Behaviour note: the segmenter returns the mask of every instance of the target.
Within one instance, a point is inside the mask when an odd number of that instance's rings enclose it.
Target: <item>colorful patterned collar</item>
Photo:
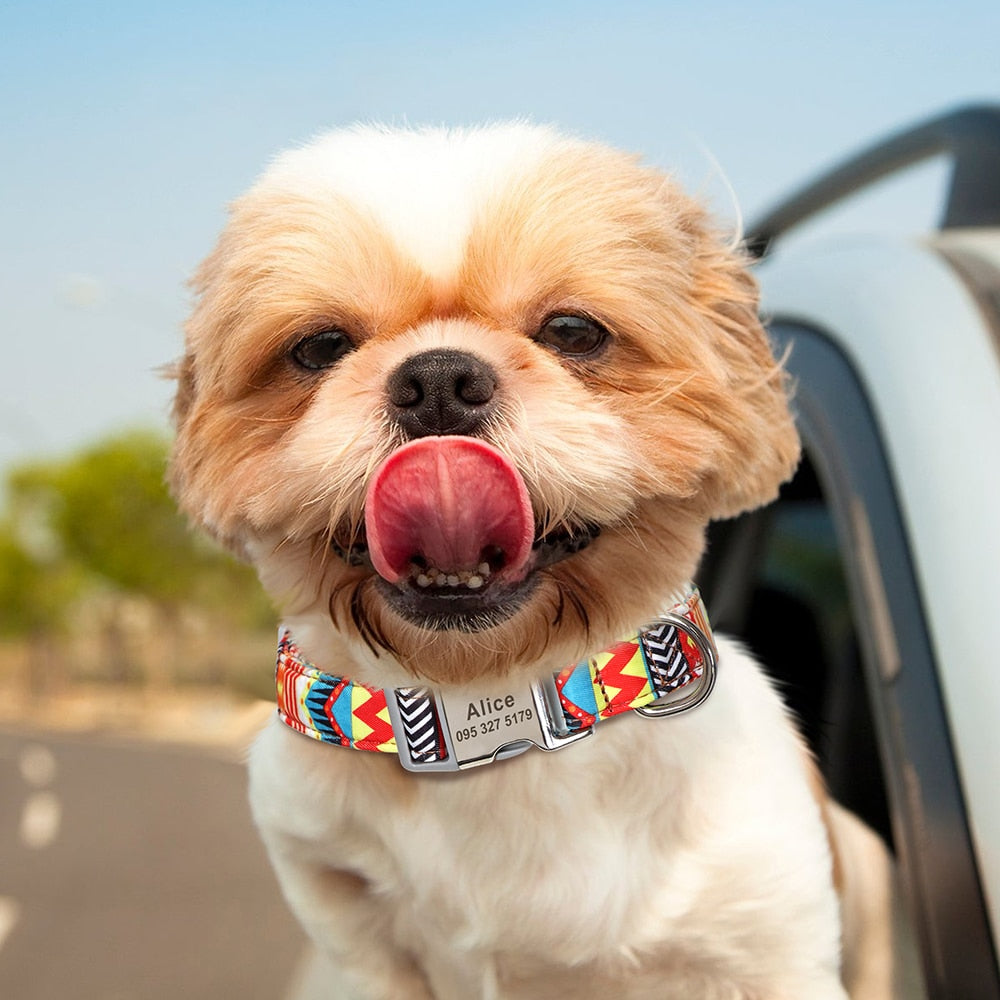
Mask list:
[[[598,722],[633,709],[646,717],[662,717],[695,708],[709,696],[715,681],[716,653],[708,620],[699,592],[694,587],[685,599],[634,635],[593,656],[541,680],[520,685],[500,684],[487,689],[461,690],[408,687],[382,690],[327,673],[303,659],[287,628],[280,629],[276,675],[278,715],[293,730],[323,742],[359,750],[398,754],[402,767],[415,772],[460,770],[515,756],[532,746],[551,751],[591,735]]]

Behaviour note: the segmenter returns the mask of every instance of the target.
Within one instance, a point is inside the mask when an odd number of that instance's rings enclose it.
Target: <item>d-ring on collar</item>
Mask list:
[[[326,743],[353,749],[397,754],[404,768],[416,772],[461,770],[517,755],[532,746],[552,751],[591,735],[598,722],[630,710],[653,719],[689,710],[704,702],[714,686],[717,666],[716,652],[707,616],[697,588],[692,588],[687,598],[630,637],[589,658],[538,681],[488,688],[435,690],[427,687],[373,688],[327,673],[303,659],[287,628],[280,629],[276,675],[278,714],[282,721],[296,731]]]

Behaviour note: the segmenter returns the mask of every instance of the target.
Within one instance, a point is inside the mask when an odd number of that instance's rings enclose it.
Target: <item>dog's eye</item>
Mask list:
[[[581,357],[595,353],[605,342],[609,336],[608,332],[602,325],[587,317],[574,315],[557,315],[546,319],[535,338],[536,342],[561,354],[574,357]]]
[[[354,345],[342,330],[330,329],[306,337],[297,343],[291,351],[291,356],[295,363],[304,368],[311,370],[321,370],[332,366],[347,353],[352,350]]]

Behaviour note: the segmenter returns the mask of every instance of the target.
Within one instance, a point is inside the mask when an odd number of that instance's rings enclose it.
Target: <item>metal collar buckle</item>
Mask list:
[[[541,680],[504,684],[501,680],[489,689],[448,689],[438,692],[426,687],[376,688],[328,673],[303,658],[287,627],[280,630],[276,672],[278,717],[296,732],[339,747],[398,754],[403,767],[413,772],[458,771],[514,756],[533,746],[550,752],[589,737],[597,723],[633,709],[645,717],[660,718],[691,710],[704,702],[715,685],[717,662],[708,621],[696,587],[670,611],[610,647]]]
[[[485,693],[479,688],[474,692],[435,692],[419,688],[419,697],[432,703],[443,751],[438,759],[430,759],[418,749],[411,735],[412,724],[405,716],[408,703],[413,699],[415,689],[396,689],[388,693],[386,703],[393,729],[397,735],[397,749],[402,767],[417,773],[464,770],[516,756],[533,746],[550,752],[590,736],[593,732],[592,727],[571,733],[564,719],[554,678],[550,677],[521,686],[495,689]]]
[[[667,612],[658,617],[649,628],[662,624],[669,624],[684,632],[698,650],[702,661],[702,676],[690,691],[687,686],[678,689],[685,694],[679,697],[669,694],[645,705],[633,709],[637,714],[649,718],[661,718],[681,713],[695,708],[707,699],[714,688],[717,672],[717,655],[714,643],[699,627],[686,617],[672,612]]]
[[[396,738],[398,755],[403,767],[415,773],[464,770],[516,756],[533,747],[551,752],[586,738],[594,732],[593,724],[571,731],[567,723],[554,676],[519,686],[499,687],[488,690],[435,692],[426,688],[401,688],[387,692],[386,705]],[[640,634],[661,633],[665,624],[684,632],[701,655],[702,671],[696,683],[688,684],[634,709],[637,714],[649,718],[662,718],[688,711],[703,703],[711,693],[716,680],[717,660],[714,644],[702,630],[688,618],[670,611],[649,624]],[[427,732],[434,731],[436,752],[427,752]]]

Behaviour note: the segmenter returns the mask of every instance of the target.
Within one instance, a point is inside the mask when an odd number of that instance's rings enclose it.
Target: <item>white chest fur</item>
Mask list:
[[[455,775],[396,775],[396,761],[318,744],[275,724],[263,733],[251,759],[252,807],[294,910],[319,941],[342,921],[358,920],[348,911],[334,916],[303,887],[323,869],[350,873],[371,920],[435,980],[436,994],[533,996],[516,985],[528,969],[587,967],[590,982],[604,974],[626,983],[633,956],[643,955],[644,979],[652,968],[696,976],[700,961],[726,969],[729,984],[760,984],[773,963],[776,973],[794,976],[796,964],[835,969],[839,958],[837,905],[829,880],[829,851],[819,812],[804,781],[801,750],[778,699],[744,652],[722,641],[719,686],[708,703],[687,716],[661,720],[627,717],[602,724],[593,739],[550,755],[532,751],[514,760]]]

